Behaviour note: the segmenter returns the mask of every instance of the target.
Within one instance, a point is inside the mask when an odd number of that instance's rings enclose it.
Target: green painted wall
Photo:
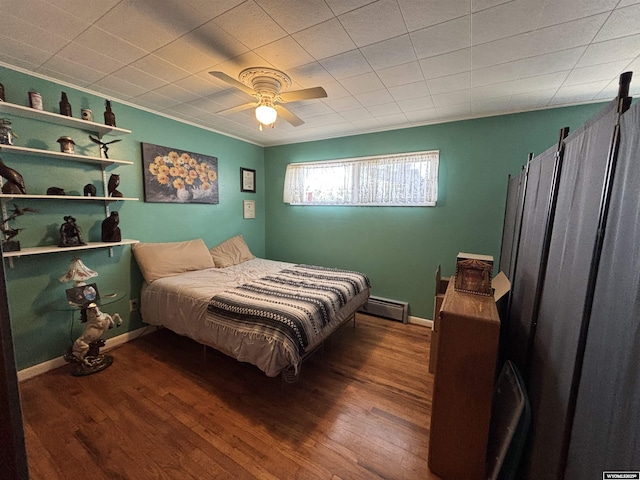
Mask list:
[[[602,105],[587,105],[576,107],[541,111],[456,122],[313,142],[266,148],[265,159],[267,194],[266,254],[268,258],[360,270],[370,276],[373,295],[410,302],[410,315],[432,319],[435,269],[441,263],[444,275],[454,274],[456,253],[465,252],[493,255],[497,265],[499,258],[508,174],[517,174],[531,152],[538,154],[556,143],[560,128],[566,126],[575,129],[600,109]],[[291,163],[433,149],[440,150],[439,179],[439,199],[436,207],[351,207],[291,206],[283,203],[282,194],[286,165]]]
[[[131,160],[135,165],[109,168],[106,174],[119,173],[121,178],[119,189],[126,197],[138,197],[139,201],[111,203],[110,209],[119,211],[122,237],[157,242],[202,238],[209,247],[237,234],[243,234],[254,255],[265,256],[264,148],[116,103],[112,105],[118,126],[133,131],[131,135],[106,139],[122,138],[121,142],[111,145],[108,153],[111,158]],[[142,279],[129,246],[115,247],[113,257],[104,249],[30,256],[14,259],[14,268],[9,268],[9,261],[4,259],[17,364],[19,370],[59,357],[82,331],[77,315],[71,332],[70,312],[52,310],[52,304],[64,297],[68,284],[59,283],[58,278],[65,272],[74,253],[99,274],[95,279],[101,294],[117,290],[124,291],[127,297],[103,309],[109,313],[119,312],[125,320],[121,327],[108,331],[107,338],[144,326],[137,314],[129,314],[129,298],[138,298]],[[219,205],[144,203],[140,142],[152,143],[219,157]],[[17,237],[25,247],[57,243],[60,227],[66,214],[76,217],[86,239],[99,242],[104,211],[103,203],[71,201],[17,200],[18,206],[38,208],[39,212],[20,216],[12,225],[25,229]],[[80,194],[86,183],[100,183],[100,167],[37,157],[26,157],[0,152],[3,161],[24,176],[28,194],[45,193],[48,186],[61,186],[69,194]],[[0,82],[4,84],[7,102],[28,106],[27,92],[33,90],[42,93],[45,111],[57,113],[61,91],[66,91],[75,117],[80,117],[80,108],[91,108],[96,122],[101,122],[105,99],[5,68],[0,68]],[[59,151],[58,136],[70,135],[76,143],[76,153],[98,156],[97,146],[90,141],[86,132],[10,116],[17,134],[16,145]],[[256,169],[257,194],[240,193],[240,167]],[[242,214],[242,199],[256,199],[256,220],[243,220]],[[13,202],[9,201],[6,208],[13,210]]]

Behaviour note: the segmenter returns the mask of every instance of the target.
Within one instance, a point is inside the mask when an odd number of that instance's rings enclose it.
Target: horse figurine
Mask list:
[[[119,326],[123,323],[119,314],[110,315],[100,311],[96,304],[91,303],[86,310],[86,314],[87,320],[85,329],[83,333],[74,343],[72,347],[72,354],[77,360],[88,366],[91,366],[90,358],[86,356],[92,346],[100,340],[105,331],[115,326]]]

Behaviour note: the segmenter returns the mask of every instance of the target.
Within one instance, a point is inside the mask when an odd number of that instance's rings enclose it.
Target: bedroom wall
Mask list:
[[[310,263],[362,271],[371,278],[373,295],[410,302],[410,315],[432,319],[434,276],[437,265],[442,264],[443,275],[453,275],[457,252],[468,252],[492,255],[498,265],[508,174],[517,174],[531,152],[538,154],[556,143],[560,127],[577,128],[603,105],[588,105],[463,121],[327,140],[265,148],[265,167],[268,189],[266,199],[266,257],[285,261]],[[433,149],[440,150],[439,181],[439,199],[436,207],[353,207],[291,206],[283,203],[282,194],[286,165],[290,163]]]
[[[132,160],[134,165],[117,167],[112,171],[121,175],[120,191],[127,197],[138,197],[139,201],[113,203],[110,208],[119,212],[122,237],[155,242],[177,241],[201,237],[209,247],[237,234],[243,234],[254,255],[265,256],[265,230],[263,148],[115,102],[113,106],[118,126],[132,130],[132,134],[121,137],[121,142],[109,146],[110,158]],[[129,314],[129,298],[138,298],[142,279],[129,246],[114,247],[114,256],[110,258],[106,249],[28,256],[14,259],[14,269],[4,259],[17,366],[19,370],[59,357],[83,330],[76,316],[72,333],[69,312],[52,310],[52,303],[63,298],[69,285],[57,282],[75,253],[91,268],[100,274],[95,279],[101,294],[116,290],[124,291],[127,297],[103,309],[109,313],[119,312],[124,319],[123,325],[105,334],[109,338],[144,326],[137,313]],[[218,157],[219,205],[145,203],[142,178],[141,141]],[[58,229],[65,215],[75,215],[84,235],[95,241],[100,239],[100,225],[104,217],[104,206],[82,202],[52,202],[33,200],[18,200],[18,206],[37,208],[41,211],[22,216],[12,223],[24,229],[17,238],[24,247],[56,243]],[[42,93],[45,111],[57,112],[61,91],[66,91],[75,117],[79,117],[81,108],[91,108],[97,122],[102,122],[105,98],[0,67],[0,82],[4,84],[7,102],[28,106],[27,91],[34,90]],[[4,162],[38,183],[63,186],[68,193],[74,190],[81,192],[87,175],[99,180],[99,168],[48,159],[26,158],[2,152],[1,156]],[[20,136],[14,143],[22,146],[45,139],[48,149],[59,150],[57,140],[61,127],[12,117],[14,130]],[[257,194],[240,192],[240,167],[256,169]],[[242,199],[256,199],[256,220],[243,220],[242,214]],[[92,145],[85,132],[73,131],[71,135],[78,144]],[[27,193],[45,193],[31,189],[27,183]],[[9,201],[6,208],[13,209],[13,202]],[[89,154],[99,155],[95,147]]]

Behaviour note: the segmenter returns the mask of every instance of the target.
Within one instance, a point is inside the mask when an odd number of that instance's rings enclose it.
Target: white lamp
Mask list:
[[[267,126],[273,124],[276,120],[277,116],[277,112],[270,101],[268,99],[265,101],[263,100],[260,105],[256,108],[255,113],[256,118],[261,124]]]
[[[98,276],[98,273],[88,268],[78,257],[74,257],[71,262],[68,270],[63,276],[59,278],[59,281],[63,283],[71,281],[75,281],[74,287],[86,285],[86,280]]]

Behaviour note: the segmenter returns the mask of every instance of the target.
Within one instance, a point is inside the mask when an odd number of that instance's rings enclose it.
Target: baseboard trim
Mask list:
[[[433,320],[421,318],[420,317],[410,316],[408,319],[408,323],[424,326],[433,329]]]
[[[17,373],[18,381],[21,382],[47,372],[61,367],[68,364],[67,363],[62,356],[22,370]],[[155,326],[145,326],[118,336],[107,339],[102,351],[106,352],[130,341],[157,330]]]

